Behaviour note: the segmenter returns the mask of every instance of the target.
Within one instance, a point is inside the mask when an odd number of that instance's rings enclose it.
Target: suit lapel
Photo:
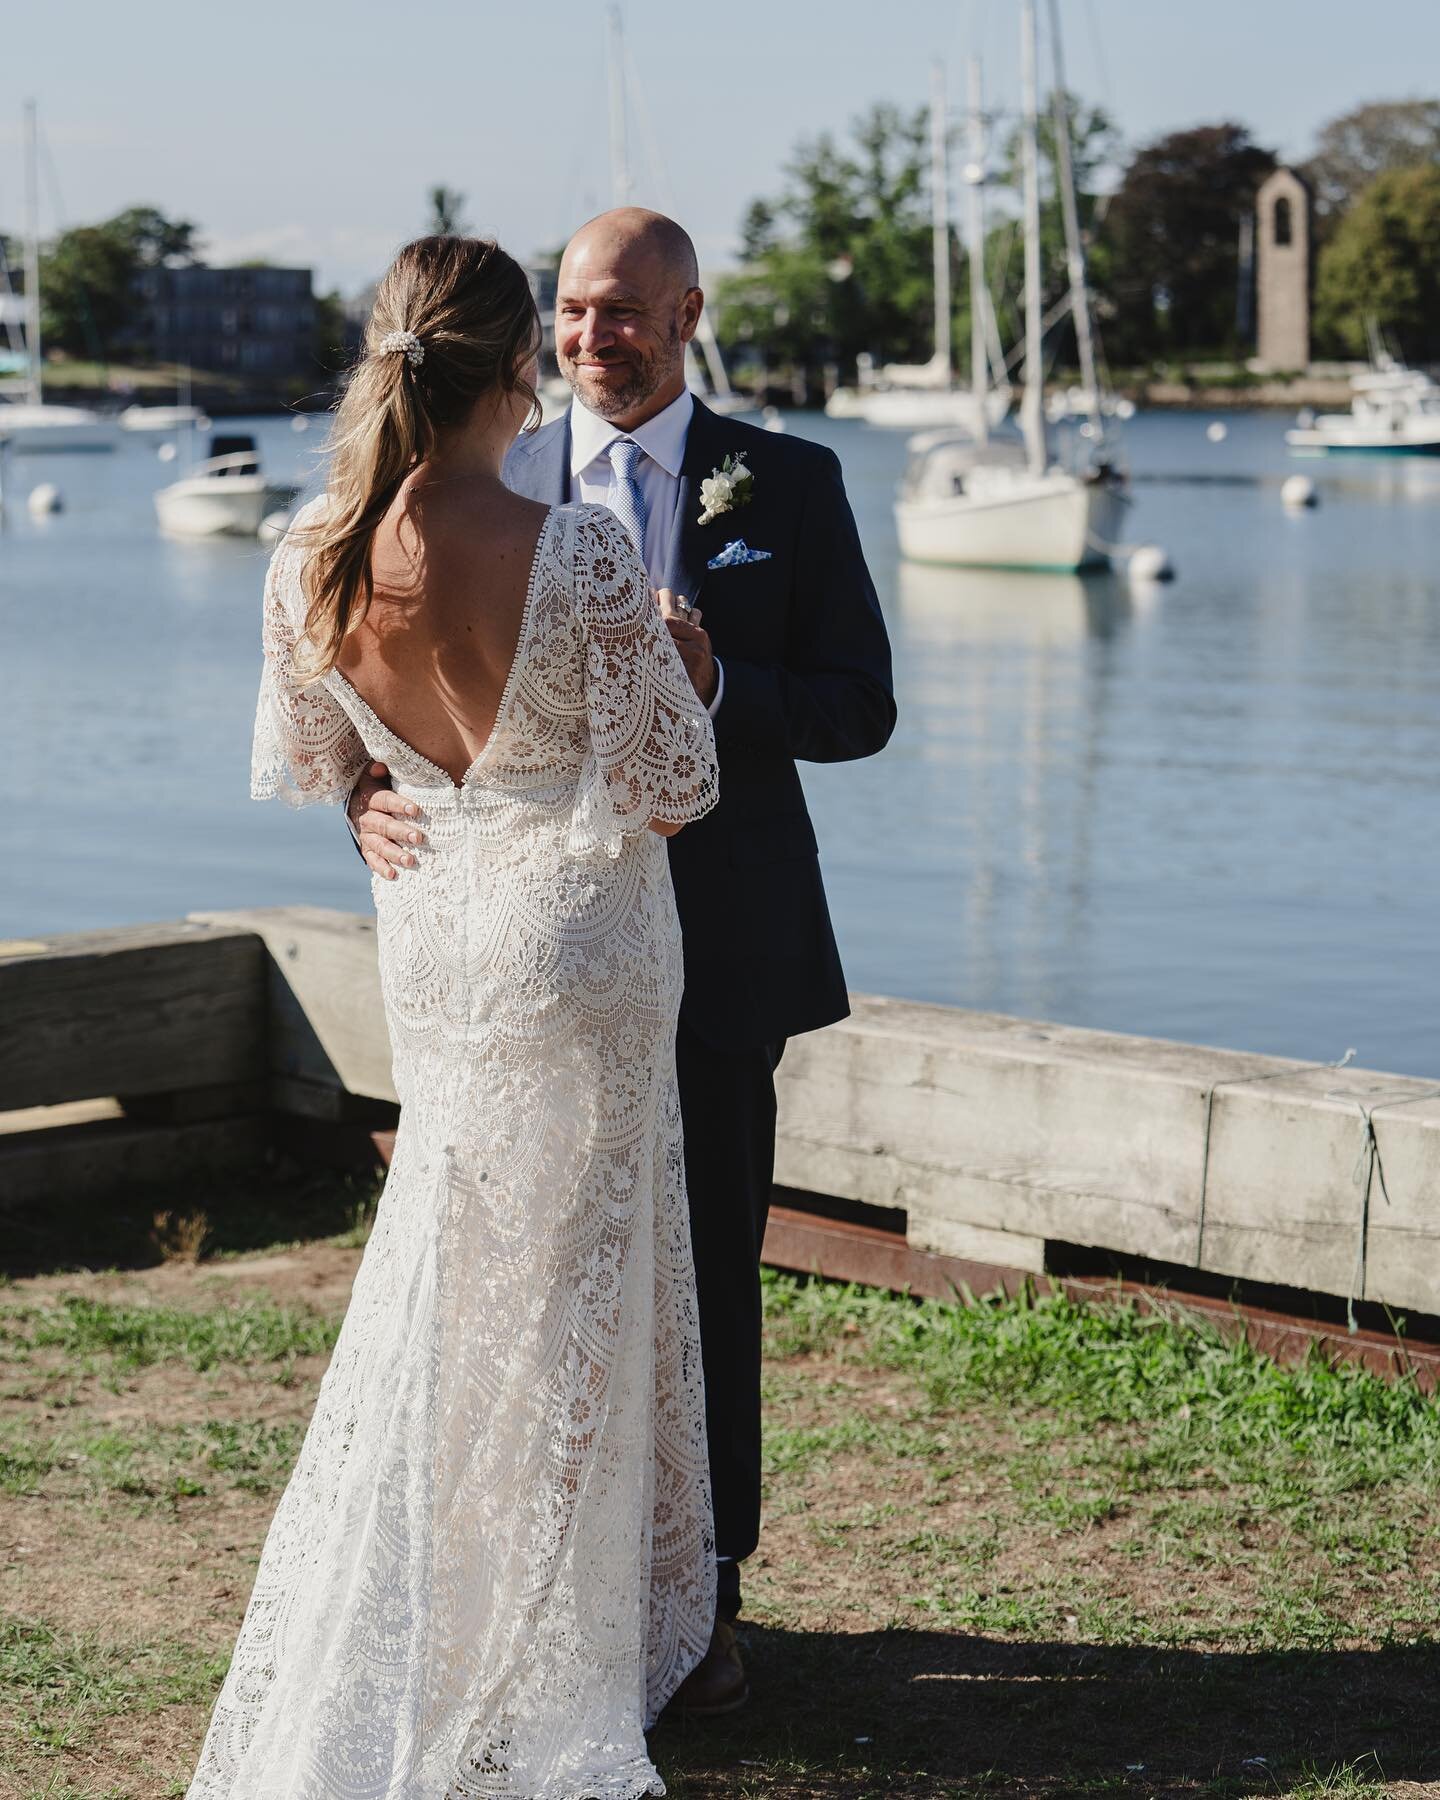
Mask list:
[[[543,428],[528,442],[522,441],[506,474],[507,484],[516,492],[545,504],[562,505],[569,500],[570,423],[568,409],[562,418]]]
[[[699,526],[701,483],[722,463],[725,453],[720,441],[723,429],[721,419],[696,399],[678,485],[678,501],[666,571],[666,585],[695,602],[704,581],[708,558],[719,545],[714,542],[713,528]]]

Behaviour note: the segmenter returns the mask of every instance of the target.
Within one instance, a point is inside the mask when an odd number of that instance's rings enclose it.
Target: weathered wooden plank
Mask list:
[[[254,932],[269,955],[269,1058],[272,1074],[317,1084],[339,1086],[354,1094],[393,1101],[396,1097],[391,1076],[391,1056],[379,983],[375,920],[328,909],[299,906],[194,914],[193,920],[208,927]]]
[[[780,1113],[777,1178],[784,1184],[905,1209],[923,1236],[927,1221],[1093,1244],[1182,1263],[1194,1253],[1204,1152],[1204,1099],[1216,1052],[857,995],[852,1018],[792,1044],[779,1070]],[[1262,1059],[1233,1056],[1226,1072],[1266,1065]]]
[[[1379,1165],[1371,1180],[1365,1287],[1365,1297],[1396,1307],[1414,1308],[1440,1315],[1440,1101],[1430,1083],[1424,1096],[1374,1106],[1373,1122]]]
[[[141,1187],[157,1187],[225,1174],[255,1161],[268,1143],[268,1122],[262,1117],[239,1117],[177,1126],[136,1124],[125,1120],[105,1120],[0,1136],[0,1210],[23,1204],[43,1203],[58,1206],[73,1196],[95,1197]]]
[[[970,1232],[1007,1232],[1022,1241],[1015,1260],[1029,1269],[1040,1265],[1036,1242],[1058,1239],[1330,1294],[1366,1296],[1440,1312],[1440,1221],[1429,1198],[1440,1191],[1440,1106],[1421,1104],[1436,1088],[1419,1080],[856,996],[852,1018],[793,1044],[781,1065],[777,1179],[786,1185],[907,1210],[915,1247],[939,1250],[985,1243]],[[1356,1181],[1368,1109],[1377,1106],[1391,1201],[1374,1184],[1364,1256],[1365,1183]]]
[[[122,1093],[135,1096],[261,1078],[264,1064],[264,947],[246,930],[178,922],[56,937],[43,948],[0,957],[0,1111]]]

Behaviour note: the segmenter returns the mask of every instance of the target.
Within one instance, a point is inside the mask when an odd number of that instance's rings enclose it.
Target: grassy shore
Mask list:
[[[1440,1524],[1432,1501],[1440,1468],[1440,1408],[1409,1387],[1317,1363],[1286,1370],[1189,1322],[1042,1297],[963,1308],[769,1276],[765,1542],[747,1569],[746,1645],[756,1693],[748,1712],[705,1727],[661,1725],[654,1750],[674,1796],[1440,1794]],[[227,1219],[108,1213],[100,1254],[128,1269],[60,1272],[44,1231],[12,1234],[16,1276],[0,1295],[0,1795],[139,1800],[182,1794],[246,1599],[266,1524],[297,1450],[366,1233],[366,1192],[323,1185],[225,1208]]]

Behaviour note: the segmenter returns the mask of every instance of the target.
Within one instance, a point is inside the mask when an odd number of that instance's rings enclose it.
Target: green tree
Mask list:
[[[1303,170],[1313,188],[1318,215],[1324,227],[1332,226],[1380,174],[1440,162],[1440,100],[1417,100],[1367,103],[1326,123],[1317,133],[1315,151]]]
[[[465,235],[471,228],[462,220],[467,196],[442,184],[431,187],[428,191],[429,216],[425,228],[427,233],[439,235]]]
[[[314,356],[320,367],[331,373],[340,373],[348,364],[350,352],[350,334],[343,297],[337,289],[315,296]]]
[[[1372,319],[1407,358],[1422,361],[1440,355],[1440,166],[1431,164],[1394,170],[1378,176],[1347,211],[1318,256],[1315,323],[1317,340],[1326,348],[1354,355],[1365,354],[1367,320]]]
[[[133,207],[100,224],[76,227],[58,234],[42,257],[41,276],[43,310],[42,331],[47,347],[102,360],[132,318],[135,306],[134,279],[143,269],[196,261],[196,227],[187,221],[171,221],[153,207]]]
[[[1105,213],[1094,260],[1111,361],[1138,362],[1166,354],[1237,351],[1235,314],[1240,220],[1253,208],[1256,187],[1275,166],[1274,154],[1254,142],[1245,126],[1230,122],[1173,133],[1141,148],[1131,159]]]
[[[128,243],[140,268],[193,265],[200,260],[196,242],[197,228],[192,222],[167,219],[159,210],[149,206],[139,206],[126,209],[109,221],[107,227]]]
[[[928,115],[881,104],[853,124],[850,142],[843,148],[828,134],[801,144],[785,172],[785,188],[774,200],[752,202],[741,227],[747,267],[721,283],[717,296],[718,332],[729,343],[759,342],[770,358],[814,373],[828,361],[850,366],[862,350],[881,360],[921,360],[930,354],[931,293],[928,176]]]

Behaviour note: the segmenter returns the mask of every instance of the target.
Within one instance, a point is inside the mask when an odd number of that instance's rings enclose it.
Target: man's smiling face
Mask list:
[[[651,232],[627,229],[625,213],[605,215],[583,228],[568,245],[560,267],[556,305],[555,342],[560,371],[587,410],[623,428],[639,423],[678,396],[684,386],[684,350],[699,320],[704,295]]]

